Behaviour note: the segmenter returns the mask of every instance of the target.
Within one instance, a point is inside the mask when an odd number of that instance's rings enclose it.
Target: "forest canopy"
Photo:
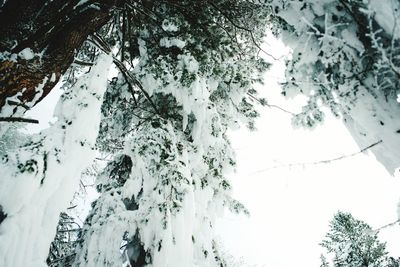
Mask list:
[[[105,0],[101,1],[85,0],[5,0],[0,5],[0,141],[0,265],[8,266],[178,266],[226,266],[227,262],[221,255],[214,233],[215,220],[225,208],[237,213],[248,213],[243,205],[231,197],[231,185],[226,176],[235,168],[235,155],[226,133],[230,129],[243,125],[254,130],[258,105],[267,105],[269,100],[258,97],[256,84],[269,85],[263,76],[275,58],[261,46],[268,34],[281,39],[292,49],[291,57],[287,57],[286,81],[282,86],[282,94],[288,97],[301,94],[309,99],[302,112],[293,117],[294,126],[313,127],[324,121],[324,107],[342,119],[361,148],[376,143],[371,150],[391,174],[399,165],[400,153],[398,149],[400,129],[398,96],[400,92],[399,30],[397,26],[400,3],[396,1],[327,0],[323,1],[244,0],[153,1]],[[38,122],[23,115],[46,96],[57,84],[64,90],[55,110],[56,122],[38,134],[23,134],[18,129],[21,124]],[[84,223],[77,231],[71,216],[66,212],[83,176],[91,171],[97,177],[95,186],[99,196]]]

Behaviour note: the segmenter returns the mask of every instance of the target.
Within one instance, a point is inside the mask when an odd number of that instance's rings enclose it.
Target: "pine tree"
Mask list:
[[[94,108],[90,113],[85,109],[89,104],[85,101],[92,94],[97,100],[95,107],[103,98],[100,88],[90,87],[90,82],[100,78],[104,81],[108,66],[96,62],[112,59],[118,73],[109,83],[102,107],[102,118],[97,144],[100,153],[107,154],[116,165],[124,155],[132,161],[132,172],[124,183],[99,182],[100,199],[95,204],[82,233],[82,242],[78,249],[75,264],[122,262],[127,258],[121,258],[120,246],[132,257],[158,266],[163,255],[183,255],[182,247],[191,251],[185,259],[189,262],[204,258],[208,264],[223,264],[212,234],[214,220],[226,206],[237,213],[244,207],[230,197],[230,185],[225,176],[235,164],[233,152],[226,135],[227,128],[243,123],[254,129],[254,120],[258,115],[254,108],[255,91],[253,85],[261,80],[262,72],[269,66],[257,54],[270,13],[269,7],[260,2],[228,1],[208,1],[124,2],[123,6],[101,5],[87,6],[103,13],[109,8],[113,9],[112,19],[88,39],[76,55],[75,64],[66,72],[64,84],[65,93],[61,101],[66,103],[59,113],[59,121],[50,129],[33,138],[33,142],[6,152],[15,155],[5,162],[6,178],[1,181],[1,188],[18,187],[21,193],[29,192],[21,205],[26,211],[34,204],[39,210],[37,222],[46,217],[51,209],[51,219],[46,231],[33,231],[34,238],[23,237],[24,231],[8,231],[12,220],[17,221],[32,215],[22,213],[8,201],[10,195],[3,191],[0,202],[6,218],[0,225],[9,238],[21,235],[18,239],[29,253],[23,258],[5,255],[14,255],[13,246],[0,242],[0,253],[5,265],[19,266],[44,261],[44,253],[54,231],[57,214],[66,208],[73,189],[79,179],[79,174],[94,157],[93,139],[97,137],[97,114]],[[120,231],[106,249],[92,253],[90,239],[107,236],[94,226],[112,216],[117,218],[135,205],[140,216],[128,216],[130,224],[125,226],[116,220],[114,226]],[[37,189],[31,192],[12,176],[20,177],[22,173],[27,181],[33,181]],[[185,215],[189,220],[187,231],[179,238],[177,226]],[[45,186],[49,190],[41,195],[41,203],[33,202],[30,196],[40,193]],[[117,193],[127,191],[125,197],[133,202],[126,206]],[[62,187],[52,187],[50,183],[67,186],[68,190],[58,191]],[[52,6],[46,6],[42,11],[47,14]],[[46,78],[56,82],[57,74]],[[62,171],[63,175],[56,179],[56,171]],[[43,227],[35,221],[33,228]],[[74,111],[86,111],[85,116]],[[41,252],[33,254],[37,246]],[[78,34],[78,43],[84,35]],[[34,244],[40,238],[40,247]],[[38,45],[46,46],[46,40]],[[34,59],[40,51],[34,51]],[[7,2],[3,9],[12,5]],[[147,186],[144,181],[154,183]]]
[[[123,75],[116,77],[108,88],[102,110],[103,116],[98,143],[100,149],[115,156],[98,180],[98,189],[102,196],[94,203],[92,212],[86,221],[82,235],[82,241],[77,251],[76,266],[110,266],[128,263],[133,266],[142,266],[146,263],[156,266],[225,266],[226,262],[219,251],[213,232],[215,220],[224,209],[228,208],[235,212],[246,212],[243,205],[229,197],[231,187],[225,175],[235,166],[234,154],[226,137],[227,128],[242,122],[252,129],[257,113],[254,109],[252,95],[256,94],[252,84],[261,81],[260,74],[269,66],[264,61],[256,57],[257,43],[263,35],[262,23],[265,19],[261,13],[246,21],[252,29],[253,40],[248,31],[238,29],[237,36],[242,36],[244,43],[233,43],[227,29],[238,27],[225,16],[221,25],[206,26],[212,15],[221,13],[218,6],[212,7],[209,13],[200,14],[196,19],[196,25],[204,25],[200,32],[193,24],[194,18],[188,13],[193,3],[182,3],[182,15],[170,20],[166,19],[154,20],[158,27],[138,29],[140,58],[133,72],[147,95],[132,95]],[[176,9],[163,8],[151,10],[160,18],[171,18]],[[237,10],[246,11],[245,7],[263,11],[263,5],[238,3]],[[122,162],[129,162],[129,167],[121,167]],[[108,253],[102,253],[107,247]]]
[[[369,225],[362,221],[356,219],[349,213],[338,212],[334,216],[330,224],[330,228],[324,239],[320,245],[333,255],[334,266],[337,267],[343,266],[350,267],[389,267],[398,265],[398,261],[391,257],[388,257],[388,253],[386,251],[386,244],[379,241],[378,236],[378,231],[374,231]],[[322,266],[329,266],[324,256]]]

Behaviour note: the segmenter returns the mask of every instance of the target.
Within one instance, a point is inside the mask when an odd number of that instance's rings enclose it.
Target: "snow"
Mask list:
[[[152,266],[193,266],[193,258],[189,256],[194,254],[192,237],[197,216],[196,212],[205,212],[194,206],[194,192],[192,187],[191,174],[188,151],[192,147],[188,144],[183,146],[184,151],[180,153],[176,150],[182,141],[181,130],[174,129],[171,123],[165,122],[165,125],[155,128],[149,123],[145,124],[137,133],[128,140],[124,154],[129,155],[133,162],[130,178],[125,183],[123,187],[104,192],[96,203],[95,212],[84,238],[85,242],[79,251],[75,266],[104,266],[115,265],[122,260],[118,244],[122,242],[122,238],[127,231],[131,237],[138,231],[145,250],[152,253]],[[133,197],[138,203],[138,209],[131,211],[126,210],[122,201],[124,199]],[[165,164],[159,164],[162,153],[169,153]],[[178,203],[178,209],[172,207],[174,203]],[[211,234],[208,228],[204,236]],[[98,255],[97,251],[109,251]],[[203,263],[198,266],[213,266]],[[102,183],[108,183],[107,178]],[[209,201],[202,199],[202,203]],[[210,238],[205,238],[206,242]]]
[[[84,230],[84,241],[79,248],[75,266],[108,266],[123,262],[125,256],[115,244],[121,243],[137,235],[145,250],[151,257],[152,266],[216,266],[219,260],[217,256],[219,252],[214,241],[214,224],[217,218],[223,214],[225,207],[240,212],[242,206],[230,197],[230,186],[225,176],[233,170],[234,160],[234,153],[230,144],[225,135],[228,125],[238,121],[240,116],[245,117],[239,109],[244,95],[251,86],[251,81],[244,77],[244,82],[247,86],[240,85],[233,80],[239,73],[245,77],[251,77],[257,73],[249,73],[252,66],[246,61],[236,61],[220,62],[219,69],[224,74],[223,78],[212,75],[212,69],[201,70],[199,62],[187,50],[175,58],[156,53],[151,49],[147,49],[145,40],[139,40],[140,59],[134,71],[144,90],[156,101],[167,95],[175,98],[178,107],[176,111],[183,118],[153,116],[151,121],[146,121],[135,128],[133,133],[124,137],[124,150],[113,159],[117,162],[122,154],[132,159],[132,168],[123,185],[115,185],[106,179],[100,179],[100,184],[104,184],[100,198],[96,201],[92,215]],[[124,209],[123,203],[126,198],[131,199],[138,206],[133,210]],[[180,39],[163,38],[160,42],[167,46]],[[218,64],[210,58],[208,64]],[[221,92],[211,96],[217,89]],[[108,249],[107,253],[96,253]],[[251,111],[251,105],[244,108]],[[202,69],[207,64],[202,63]]]
[[[400,113],[400,107],[395,99],[390,99],[386,100],[384,96],[381,95],[374,97],[367,92],[363,92],[360,100],[356,101],[354,106],[350,112],[350,116],[344,118],[347,119],[346,124],[350,132],[361,148],[366,147],[380,140],[383,142],[375,146],[371,150],[376,156],[378,161],[380,161],[386,168],[390,174],[394,174],[395,170],[400,166],[400,152],[397,148],[400,143],[400,135],[398,131],[400,128],[400,123],[399,119]]]
[[[186,46],[186,42],[180,39],[176,38],[168,37],[163,37],[165,38],[161,38],[160,42],[160,46],[163,47],[169,48],[174,46],[179,48],[181,49]]]
[[[25,49],[18,53],[18,55],[21,59],[30,60],[34,58],[35,56],[35,54],[31,48],[25,48]]]
[[[80,0],[76,5],[74,8],[74,9],[79,6],[87,3],[89,1],[87,0]]]
[[[385,32],[389,34],[395,38],[400,38],[400,29],[399,25],[400,17],[400,3],[395,0],[388,0],[384,1],[380,0],[369,0],[369,8],[374,12],[373,16],[379,24],[385,31]]]
[[[32,107],[42,96],[44,92],[43,89],[49,79],[48,77],[45,77],[41,83],[35,88],[35,95],[31,102]],[[54,75],[54,72],[51,77],[52,79]]]
[[[6,105],[2,107],[1,112],[1,116],[4,117],[23,117],[24,114],[26,110],[24,107],[20,106],[11,105],[10,106],[9,101],[16,103],[20,103],[21,102],[20,98],[26,89],[25,87],[22,91],[12,96],[6,98],[5,104]],[[26,104],[29,107],[31,107],[39,100],[43,93],[43,88],[48,80],[48,77],[44,77],[44,78],[41,83],[39,83],[37,87],[35,89],[35,94],[34,99],[30,102]],[[9,124],[5,124],[3,123],[0,128],[0,137],[5,133],[6,133],[8,129],[11,125]]]
[[[288,65],[287,75],[291,79],[286,83],[285,92],[287,96],[302,94],[309,97],[310,102],[293,122],[302,126],[306,123],[310,127],[315,127],[313,120],[318,122],[323,115],[318,109],[321,102],[342,117],[348,129],[361,149],[380,141],[382,142],[371,149],[377,158],[386,168],[391,175],[400,164],[400,153],[397,148],[400,143],[399,125],[400,107],[394,95],[387,95],[389,90],[397,93],[397,88],[391,88],[382,82],[378,82],[380,74],[370,73],[376,76],[376,80],[367,77],[360,83],[358,79],[343,78],[339,79],[332,78],[333,76],[354,77],[354,73],[365,68],[352,63],[361,61],[365,49],[357,36],[357,23],[337,23],[333,21],[333,16],[329,12],[339,17],[344,15],[331,0],[319,1],[310,1],[306,4],[301,2],[288,2],[275,0],[274,4],[280,8],[278,15],[284,19],[293,27],[294,31],[283,33],[283,41],[293,49],[293,59]],[[370,0],[368,6],[369,10],[361,10],[371,13],[386,33],[396,38],[400,29],[396,26],[400,15],[398,1],[386,1]],[[397,68],[389,58],[388,52],[380,48],[377,54],[376,64],[390,65],[394,72],[397,72]],[[380,47],[379,37],[370,34],[374,47]],[[331,70],[336,68],[341,69],[334,75],[330,75]],[[321,93],[316,97],[312,94],[313,90]],[[332,94],[334,90],[340,97],[336,97]],[[392,83],[389,77],[387,83]],[[325,29],[322,33],[320,29]],[[323,20],[320,16],[324,16]]]
[[[355,30],[356,29],[351,29],[351,32],[350,29],[346,29],[341,32],[342,37],[348,45],[352,47],[358,51],[361,55],[364,51],[364,47],[360,40],[357,38],[355,37],[357,36]]]
[[[153,122],[162,122],[161,126],[154,126],[148,121],[136,129],[133,135],[127,135],[124,153],[132,159],[133,168],[123,187],[111,189],[102,193],[96,204],[74,266],[119,266],[126,256],[120,249],[124,235],[139,233],[142,245],[152,255],[153,266],[216,266],[215,220],[224,213],[224,207],[235,204],[230,195],[230,188],[224,189],[222,185],[233,167],[230,161],[235,154],[225,135],[228,126],[237,125],[241,114],[235,113],[247,88],[227,83],[235,74],[216,81],[199,71],[199,62],[189,53],[178,56],[176,64],[168,68],[168,62],[160,56],[156,62],[164,72],[159,77],[147,69],[147,50],[145,41],[139,40],[141,59],[135,70],[145,90],[155,98],[157,93],[172,94],[182,109],[182,124],[155,117]],[[348,127],[358,141],[358,147],[342,128],[335,127],[309,132],[302,129],[296,133],[301,136],[310,136],[311,142],[293,138],[287,113],[271,118],[260,127],[263,135],[257,139],[250,135],[236,137],[243,142],[238,149],[240,160],[251,166],[239,175],[247,178],[233,182],[241,191],[237,194],[255,213],[255,220],[240,231],[232,230],[228,221],[219,228],[234,254],[247,253],[247,258],[262,261],[267,257],[272,266],[317,265],[318,254],[315,248],[325,232],[324,226],[338,207],[348,209],[350,200],[356,198],[360,205],[353,209],[356,216],[374,210],[380,219],[369,217],[377,227],[387,218],[387,212],[377,213],[395,202],[394,195],[398,198],[396,183],[387,179],[381,187],[370,176],[383,176],[383,168],[375,173],[364,167],[374,161],[362,161],[346,165],[340,162],[332,168],[316,167],[310,171],[310,164],[295,164],[295,176],[290,177],[290,171],[278,173],[274,171],[293,161],[317,161],[321,155],[330,157],[343,153],[344,149],[335,142],[340,139],[350,154],[378,140],[383,141],[372,149],[389,171],[397,167],[400,154],[396,149],[398,142],[398,100],[387,105],[368,95],[356,104],[347,119]],[[0,180],[0,204],[9,217],[0,225],[0,238],[6,241],[0,244],[0,266],[45,266],[44,262],[60,211],[64,211],[79,181],[80,174],[95,156],[94,146],[100,121],[99,112],[112,58],[102,54],[89,74],[82,76],[72,89],[63,94],[55,112],[58,120],[47,129],[31,137],[33,142],[18,151],[12,151],[0,166],[5,172],[5,179]],[[309,26],[314,14],[308,9],[301,16],[293,10],[282,15],[300,28]],[[355,37],[354,29],[341,31],[343,39],[360,53],[364,50]],[[185,48],[187,42],[169,37],[160,39],[160,46]],[[317,38],[298,41],[302,51],[318,51]],[[220,65],[224,72],[237,73],[242,62],[228,62]],[[138,210],[127,210],[123,200],[133,198],[140,204]],[[179,29],[174,23],[166,20],[162,26],[164,30],[173,32]],[[211,94],[218,89],[229,97],[210,101]],[[186,71],[192,79],[185,87],[179,81]],[[316,52],[303,59],[303,65],[315,62]],[[388,188],[393,189],[389,194],[374,199],[377,189],[387,192]],[[20,57],[30,58],[32,54],[27,50]],[[313,86],[305,86],[305,91],[315,92]],[[323,15],[323,8],[314,10],[316,14]],[[251,146],[251,153],[239,154]],[[384,130],[376,126],[384,121]],[[317,154],[314,149],[320,149],[325,153]],[[107,179],[99,180],[98,184],[107,183]],[[189,135],[193,140],[188,141],[184,135]],[[188,116],[193,116],[194,121],[189,122]],[[42,93],[39,85],[37,97]],[[363,188],[368,183],[370,191]],[[367,211],[360,212],[361,205]],[[264,172],[273,174],[268,178]],[[43,81],[54,78],[54,74]],[[349,188],[351,178],[354,184]]]
[[[175,22],[170,21],[166,19],[165,19],[162,24],[162,26],[163,30],[171,32],[175,32],[179,30],[178,26],[173,23]]]
[[[98,130],[100,119],[100,107],[107,80],[107,73],[112,60],[110,56],[102,55],[93,67],[91,72],[81,77],[74,87],[64,93],[61,98],[55,111],[58,121],[52,126],[38,134],[31,136],[32,142],[26,146],[9,152],[1,164],[3,178],[0,181],[0,202],[7,217],[0,226],[0,266],[46,266],[45,262],[50,244],[53,239],[60,212],[66,209],[74,193],[79,182],[80,174],[92,161],[95,155],[94,145]]]

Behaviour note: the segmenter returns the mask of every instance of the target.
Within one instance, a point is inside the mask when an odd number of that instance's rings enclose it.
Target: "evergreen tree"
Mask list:
[[[215,220],[226,207],[235,212],[245,211],[244,206],[230,197],[230,185],[225,176],[235,165],[234,155],[226,136],[227,129],[242,122],[252,129],[257,113],[253,108],[254,83],[261,82],[261,74],[269,65],[256,56],[258,42],[263,35],[263,22],[269,17],[263,15],[264,7],[260,5],[238,2],[236,8],[246,17],[247,8],[260,13],[246,20],[246,27],[250,27],[253,38],[248,36],[251,32],[238,28],[227,13],[219,26],[207,23],[213,16],[222,12],[218,5],[210,7],[209,13],[203,13],[194,18],[190,14],[193,4],[182,2],[180,8],[181,14],[170,19],[177,9],[163,6],[151,10],[157,15],[153,22],[154,26],[137,30],[140,56],[133,72],[147,95],[129,93],[130,88],[122,74],[115,78],[108,88],[102,110],[103,116],[98,144],[103,151],[114,155],[105,172],[99,177],[98,186],[101,196],[94,204],[92,212],[85,224],[82,234],[82,241],[77,251],[76,266],[111,266],[125,264],[140,266],[147,264],[154,266],[225,266],[226,262],[219,251],[213,232]],[[233,42],[228,31],[236,28],[238,37],[244,40],[239,43]],[[121,167],[122,162],[129,162],[129,167]],[[201,31],[196,25],[202,25]],[[107,248],[108,253],[102,253]]]
[[[235,164],[233,152],[226,134],[227,130],[242,123],[254,130],[256,90],[252,86],[259,82],[268,64],[258,57],[266,28],[270,28],[294,48],[293,59],[288,64],[284,94],[302,93],[309,96],[309,103],[295,119],[295,123],[312,127],[323,119],[321,104],[328,106],[335,115],[342,116],[359,142],[369,145],[372,139],[382,137],[383,142],[375,153],[390,171],[395,167],[400,157],[397,147],[399,106],[395,99],[398,94],[398,31],[396,27],[398,7],[393,5],[394,15],[383,23],[382,10],[376,6],[377,1],[287,1],[281,0],[259,1],[226,0],[176,1],[124,1],[120,0],[88,1],[34,1],[8,0],[0,3],[0,113],[0,145],[2,178],[0,182],[0,265],[9,266],[44,265],[50,242],[54,235],[59,215],[67,206],[79,181],[79,175],[94,159],[96,149],[111,160],[99,177],[98,188],[100,196],[85,224],[81,236],[74,265],[118,265],[123,263],[140,266],[146,263],[158,266],[184,259],[187,266],[226,264],[213,237],[214,220],[226,206],[234,211],[244,211],[243,205],[230,198],[230,185],[225,176]],[[56,112],[58,121],[47,130],[9,146],[13,131],[4,121],[33,122],[19,117],[46,96],[59,79],[63,79],[63,93]],[[107,82],[108,70],[113,62],[117,73],[111,80]],[[380,126],[384,130],[381,137],[377,133]]]
[[[356,219],[349,213],[339,212],[335,214],[333,219],[330,224],[330,228],[324,239],[320,245],[328,251],[326,252],[333,254],[334,267],[346,266],[347,267],[385,267],[396,266],[399,262],[393,258],[387,256],[386,248],[386,244],[379,241],[378,236],[378,231],[374,231],[369,225],[362,221]],[[322,255],[322,266],[329,266],[325,259]]]

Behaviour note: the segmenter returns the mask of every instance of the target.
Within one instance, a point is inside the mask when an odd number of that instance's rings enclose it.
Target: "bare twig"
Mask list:
[[[295,116],[296,114],[281,107],[273,104],[269,104],[268,102],[264,101],[263,101],[255,96],[249,93],[246,94],[248,95],[253,99],[259,103],[264,106],[266,106],[270,108],[275,108],[280,110],[291,115],[291,116]]]
[[[380,227],[373,231],[377,233],[381,230],[386,228],[391,227],[395,225],[400,223],[400,219],[397,220],[393,222]]]
[[[58,230],[58,232],[63,233],[73,232],[77,232],[81,231],[81,228],[77,228],[73,229],[69,229],[63,230]]]
[[[353,157],[366,151],[379,144],[383,142],[383,140],[380,140],[364,148],[359,151],[349,154],[329,159],[319,161],[309,162],[292,163],[288,164],[284,164],[273,166],[272,167],[256,171],[257,172],[251,173],[254,174],[260,173],[274,169],[283,168],[288,168],[301,166],[303,167],[309,165],[315,165],[326,164],[341,160],[348,158]]]

